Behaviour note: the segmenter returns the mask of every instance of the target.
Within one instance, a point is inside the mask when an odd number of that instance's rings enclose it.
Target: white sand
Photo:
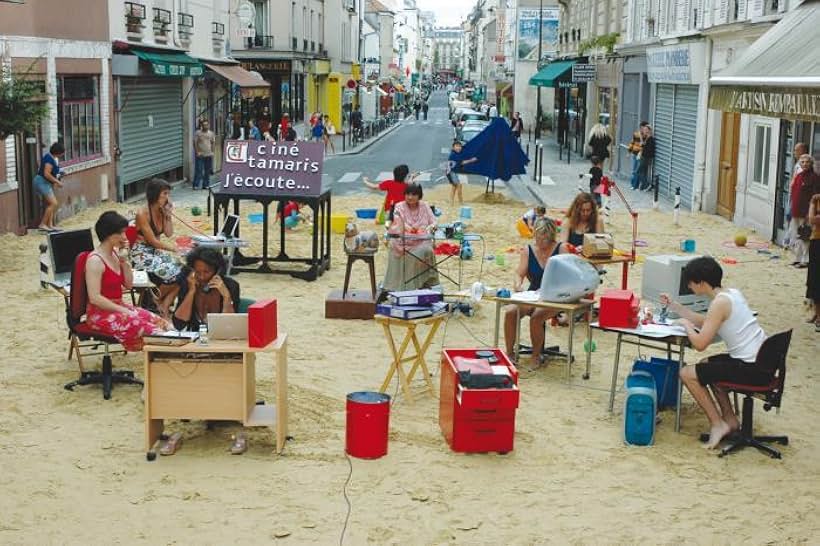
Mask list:
[[[732,238],[737,228],[715,215],[684,215],[678,229],[664,213],[642,212],[639,237],[650,242],[641,254],[674,252],[681,238],[695,238],[699,251],[737,258],[738,265],[725,265],[726,284],[743,290],[768,333],[794,327],[783,407],[779,415],[756,406],[756,429],[761,433],[786,433],[792,440],[780,462],[750,449],[721,460],[698,446],[697,434],[707,429],[706,418],[685,394],[682,433],[673,432],[674,412],[664,412],[654,448],[627,448],[621,441],[623,396],[618,397],[614,416],[606,411],[613,356],[613,336],[598,334],[590,381],[581,380],[581,365],[574,368],[571,388],[564,383],[564,363],[556,361],[533,373],[523,361],[515,450],[507,455],[466,455],[451,453],[438,428],[438,398],[421,395],[421,378],[414,382],[420,394],[413,406],[400,395],[391,411],[389,455],[377,461],[355,460],[348,492],[353,506],[346,537],[346,544],[721,543],[817,543],[820,530],[818,511],[818,430],[813,424],[818,402],[817,335],[804,321],[802,303],[806,273],[789,268],[790,259],[773,260],[750,249],[726,249],[721,242]],[[387,372],[388,350],[380,328],[372,321],[324,320],[325,294],[342,285],[345,261],[340,235],[333,236],[333,268],[313,284],[283,276],[239,275],[243,295],[279,298],[279,329],[289,334],[291,435],[283,456],[272,455],[272,435],[265,429],[249,429],[250,448],[242,457],[226,453],[235,425],[221,425],[209,432],[201,422],[170,422],[166,429],[184,432],[184,447],[174,456],[145,462],[143,416],[138,387],[117,386],[110,401],[104,401],[97,386],[66,392],[61,386],[78,375],[76,362],[69,362],[62,298],[38,287],[38,246],[42,236],[0,236],[0,279],[5,327],[0,342],[0,438],[0,544],[219,544],[267,542],[337,544],[347,509],[341,491],[349,470],[344,454],[346,392],[377,389]],[[486,237],[489,255],[521,242],[514,229],[514,218],[526,209],[521,203],[473,204],[473,228]],[[437,336],[428,360],[436,373],[441,347],[475,347],[491,340],[493,304],[483,303],[474,318],[453,317]],[[514,255],[508,254],[505,268],[485,260],[482,280],[491,287],[509,286]],[[257,365],[258,397],[273,400],[272,359],[266,356]],[[378,194],[333,199],[335,212],[377,206],[381,199]],[[628,249],[628,217],[619,211],[613,224],[618,248]],[[478,278],[482,248],[478,243],[475,258],[463,267],[467,285]],[[141,354],[115,357],[115,367],[142,370]],[[64,227],[91,226],[102,208],[72,218]],[[447,187],[428,191],[427,201],[445,204]],[[367,287],[366,268],[358,263],[352,286]],[[306,227],[287,235],[296,247],[307,243]],[[566,329],[552,330],[547,340],[565,345]],[[604,284],[617,287],[621,272],[612,266]],[[258,227],[243,223],[243,236],[259,240]],[[639,290],[641,265],[630,272],[630,286]],[[383,275],[386,251],[378,253],[377,275]],[[621,362],[633,360],[637,350],[630,346]],[[468,198],[476,200],[481,188],[467,187]],[[583,328],[579,328],[576,347],[581,347]]]

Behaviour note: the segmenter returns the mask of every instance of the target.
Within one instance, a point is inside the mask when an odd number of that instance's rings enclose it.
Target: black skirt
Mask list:
[[[807,286],[806,297],[812,300],[816,303],[820,303],[820,239],[815,239],[810,241],[809,248],[809,264],[807,270]]]

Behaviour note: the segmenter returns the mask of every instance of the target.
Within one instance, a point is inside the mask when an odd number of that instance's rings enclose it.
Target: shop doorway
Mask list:
[[[717,210],[718,214],[732,221],[734,217],[735,210],[739,142],[740,138],[740,114],[736,113],[724,112],[722,116],[721,142],[720,147],[718,183]]]
[[[19,159],[17,166],[18,193],[18,222],[21,227],[35,228],[39,225],[42,214],[42,199],[33,191],[33,178],[37,174],[41,157],[41,152],[45,149],[42,139],[42,128],[38,125],[34,132],[18,133],[16,140],[16,154]]]

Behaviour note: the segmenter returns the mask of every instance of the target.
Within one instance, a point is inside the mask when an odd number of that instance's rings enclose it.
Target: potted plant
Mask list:
[[[142,28],[141,19],[134,15],[129,15],[126,15],[127,31],[133,33],[140,33]]]

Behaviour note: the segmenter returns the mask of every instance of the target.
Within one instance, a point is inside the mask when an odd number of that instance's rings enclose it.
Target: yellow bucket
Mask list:
[[[345,230],[345,226],[347,222],[350,217],[348,214],[331,214],[331,229],[334,233],[339,234],[344,234]]]

